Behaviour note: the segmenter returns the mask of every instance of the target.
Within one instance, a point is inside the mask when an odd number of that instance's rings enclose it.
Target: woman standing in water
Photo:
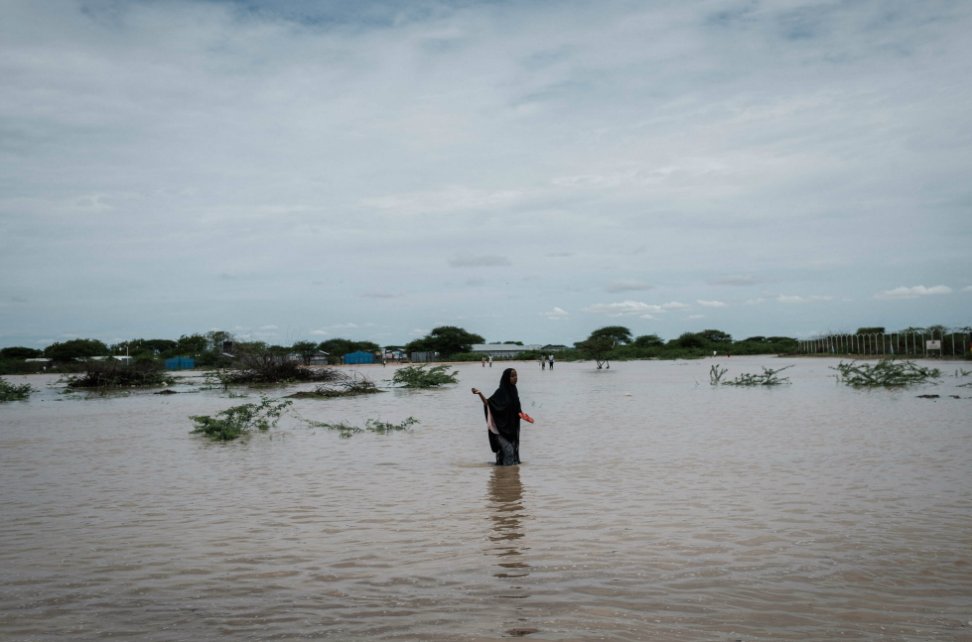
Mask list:
[[[483,403],[487,421],[489,441],[492,451],[496,454],[496,465],[520,465],[519,452],[520,418],[521,408],[516,385],[517,381],[517,373],[515,369],[509,368],[503,371],[498,388],[490,398],[486,399],[479,389],[472,387],[472,393],[479,396]]]

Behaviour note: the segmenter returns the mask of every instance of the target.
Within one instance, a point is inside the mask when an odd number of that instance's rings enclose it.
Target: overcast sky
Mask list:
[[[116,341],[228,330],[240,338],[283,344],[340,337],[400,345],[443,325],[457,325],[491,340],[570,344],[609,324],[669,339],[687,331],[718,328],[740,339],[754,335],[806,336],[867,326],[966,326],[972,318],[972,2],[922,1],[441,1],[377,2],[0,0],[0,345],[41,346],[75,337]]]

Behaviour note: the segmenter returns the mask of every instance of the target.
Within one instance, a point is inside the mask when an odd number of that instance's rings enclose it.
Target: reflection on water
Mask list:
[[[192,415],[211,415],[244,401],[185,381],[168,397],[139,392],[113,397],[65,395],[54,377],[30,377],[37,391],[29,401],[0,405],[0,640],[328,639],[337,640],[494,640],[520,636],[550,640],[972,640],[972,393],[968,377],[946,376],[937,386],[861,392],[836,384],[831,360],[799,360],[787,371],[793,384],[773,389],[711,388],[707,376],[713,361],[614,363],[608,372],[587,364],[558,363],[554,372],[520,363],[518,388],[525,410],[538,420],[521,432],[522,466],[492,467],[480,406],[470,402],[469,386],[492,389],[497,371],[461,365],[459,386],[433,391],[397,391],[355,399],[297,400],[275,430],[240,443],[212,444],[190,434]],[[407,434],[339,436],[308,421],[363,425],[368,418],[398,423],[411,415],[421,422]],[[728,377],[790,361],[732,357]],[[380,382],[394,372],[379,368],[363,371]],[[271,391],[281,397],[300,386]]]
[[[523,492],[519,466],[496,466],[491,470],[490,483],[490,505],[492,525],[492,532],[489,537],[491,553],[498,557],[498,564],[501,570],[494,575],[503,578],[517,578],[527,576],[529,566],[524,560],[521,540],[524,536],[521,523],[524,508],[522,504]]]

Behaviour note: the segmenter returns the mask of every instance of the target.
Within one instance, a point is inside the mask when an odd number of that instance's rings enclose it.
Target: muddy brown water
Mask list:
[[[191,392],[202,380],[189,378],[175,388],[185,394],[70,395],[50,376],[6,377],[39,388],[29,401],[0,405],[0,638],[7,640],[277,640],[310,639],[359,640],[972,640],[972,390],[947,362],[939,385],[896,390],[851,390],[835,381],[832,361],[763,358],[722,359],[729,376],[792,363],[789,386],[752,389],[709,386],[708,369],[715,361],[615,363],[605,372],[586,364],[559,363],[553,372],[517,362],[523,406],[538,422],[522,429],[522,467],[492,467],[482,415],[470,386],[494,390],[503,366],[459,365],[460,384],[436,391],[396,391],[352,399],[297,400],[274,430],[239,443],[213,444],[190,434],[190,415],[211,414],[246,401],[217,390]],[[408,433],[340,435],[308,421],[363,423],[369,418],[399,422],[411,416],[420,421]],[[377,382],[391,377],[392,367],[359,370]],[[269,390],[275,397],[297,389]]]

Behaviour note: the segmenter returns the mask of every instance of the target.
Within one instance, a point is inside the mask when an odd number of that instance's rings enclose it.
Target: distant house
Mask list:
[[[505,358],[509,359],[518,357],[522,353],[528,351],[536,351],[541,349],[541,345],[498,344],[475,344],[471,346],[471,352],[483,356],[489,356],[500,359]]]
[[[78,357],[74,360],[82,362],[94,361],[98,362],[111,360],[118,361],[128,364],[135,362],[133,357],[126,355],[108,355],[104,356]]]
[[[346,354],[342,358],[343,363],[347,365],[372,364],[375,362],[375,356],[373,353],[364,351],[358,351]]]

